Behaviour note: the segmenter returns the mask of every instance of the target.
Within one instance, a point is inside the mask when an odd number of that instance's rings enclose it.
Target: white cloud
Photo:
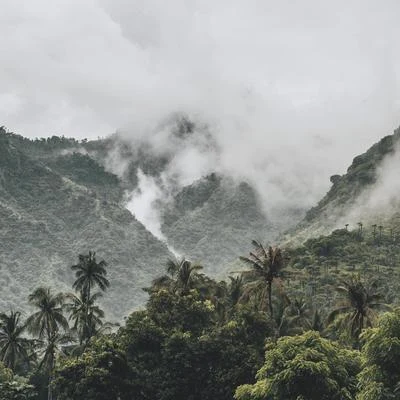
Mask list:
[[[58,134],[81,137],[97,137],[121,129],[131,138],[155,133],[160,122],[173,112],[186,112],[207,124],[214,142],[218,144],[218,154],[199,151],[194,145],[184,159],[183,152],[174,162],[177,169],[188,174],[188,180],[215,165],[220,169],[256,182],[266,202],[277,203],[296,202],[306,206],[314,202],[327,188],[329,174],[342,173],[352,157],[366,149],[371,143],[392,130],[399,122],[399,61],[400,27],[397,20],[400,4],[396,1],[359,0],[330,2],[313,0],[300,1],[178,0],[165,1],[157,0],[0,0],[0,123],[17,132],[31,137]],[[190,160],[200,167],[190,171]]]

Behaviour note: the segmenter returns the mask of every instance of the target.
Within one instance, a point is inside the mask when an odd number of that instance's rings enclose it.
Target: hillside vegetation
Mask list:
[[[354,162],[344,177],[332,177],[333,188],[301,224],[290,240],[278,247],[266,245],[264,239],[252,238],[236,222],[230,222],[242,237],[236,246],[247,249],[236,257],[236,270],[223,280],[210,277],[196,260],[172,257],[165,245],[152,236],[122,205],[126,188],[133,180],[122,181],[89,156],[80,152],[64,152],[75,142],[60,138],[32,142],[3,132],[1,146],[1,240],[3,288],[0,307],[0,399],[120,400],[392,400],[400,397],[400,278],[400,235],[396,227],[396,208],[387,209],[388,224],[372,214],[354,224],[347,224],[324,235],[317,234],[298,244],[305,229],[324,224],[324,213],[332,206],[353,207],[362,191],[376,183],[377,172],[386,155],[394,154],[398,134],[383,140]],[[230,186],[229,180],[211,174],[181,191],[165,209],[163,231],[175,239],[174,245],[198,251],[204,232],[208,232],[208,247],[230,255],[231,244],[223,248],[216,228],[221,221],[227,224],[220,236],[229,235],[228,222],[234,216],[252,221],[251,226],[268,229],[269,225],[256,220],[258,210],[254,193],[248,185]],[[135,296],[146,296],[145,307],[129,313],[121,327],[106,321],[119,317]],[[21,301],[9,312],[10,299],[16,291]],[[140,267],[153,278],[140,281]],[[198,214],[210,220],[202,226],[200,217],[190,230]],[[86,249],[102,249],[101,257]],[[139,290],[137,282],[144,283],[145,290]],[[329,220],[323,228],[329,231]]]

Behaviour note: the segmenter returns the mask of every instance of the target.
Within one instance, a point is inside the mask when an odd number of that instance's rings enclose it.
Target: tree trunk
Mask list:
[[[269,311],[271,319],[273,318],[273,314],[272,297],[272,281],[268,281],[267,283],[267,287],[268,303]]]
[[[52,400],[53,399],[52,386],[51,387],[52,381],[54,368],[55,362],[55,355],[53,355],[52,358],[50,366],[48,382],[48,394],[47,398],[48,400]]]
[[[52,398],[52,389],[51,385],[52,381],[52,373],[51,371],[49,376],[48,383],[48,395],[47,399],[50,400],[52,400],[53,396]]]

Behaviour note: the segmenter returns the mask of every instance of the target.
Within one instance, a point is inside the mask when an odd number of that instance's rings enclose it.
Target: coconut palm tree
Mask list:
[[[73,284],[73,288],[83,294],[84,303],[90,303],[91,295],[91,291],[94,286],[98,286],[103,292],[111,285],[106,277],[107,273],[106,269],[107,263],[103,260],[97,263],[96,259],[95,252],[89,251],[88,255],[78,255],[79,260],[78,264],[71,266],[71,268],[75,273],[76,280]],[[86,306],[85,322],[85,326],[89,327],[89,306]]]
[[[250,253],[249,257],[240,257],[240,260],[253,268],[249,271],[243,272],[243,276],[248,280],[252,280],[249,287],[254,292],[258,293],[261,305],[263,308],[267,304],[268,306],[270,317],[273,318],[272,290],[272,284],[275,278],[279,277],[284,266],[284,261],[281,249],[277,247],[273,248],[271,246],[267,249],[259,242],[253,239],[252,243],[255,249]]]
[[[26,325],[20,321],[20,312],[11,311],[9,314],[3,313],[0,314],[0,360],[4,363],[6,367],[11,369],[15,372],[16,367],[19,362],[29,362],[29,349],[31,346],[32,341],[22,336],[26,329]]]
[[[33,314],[28,318],[26,323],[29,331],[40,339],[45,349],[44,355],[41,364],[46,366],[46,370],[48,374],[48,400],[52,400],[52,394],[51,385],[54,366],[55,350],[55,343],[58,343],[58,339],[65,334],[61,331],[68,332],[68,322],[63,313],[63,307],[65,296],[61,293],[53,295],[49,288],[39,287],[29,297],[29,303],[39,310]]]
[[[231,309],[235,308],[235,307],[239,302],[242,296],[244,287],[243,278],[241,275],[234,276],[236,277],[229,276],[230,282],[228,288],[228,302]]]
[[[38,310],[27,319],[26,324],[29,332],[40,339],[46,338],[50,338],[53,334],[61,329],[67,331],[68,329],[68,322],[63,313],[63,305],[65,297],[62,293],[52,295],[50,288],[39,287],[28,297],[30,304]]]
[[[371,327],[375,321],[379,310],[391,310],[390,306],[381,302],[383,296],[377,292],[375,284],[365,285],[359,277],[352,277],[347,281],[343,281],[341,285],[337,287],[337,291],[342,296],[336,308],[328,315],[327,323],[329,324],[338,319],[340,315],[342,318],[340,323],[350,334],[353,339],[357,342],[362,329],[367,327]]]
[[[64,305],[66,310],[69,313],[69,321],[73,322],[72,330],[78,333],[80,346],[84,342],[86,342],[97,333],[98,329],[103,325],[104,311],[99,306],[95,304],[95,301],[103,295],[99,292],[95,293],[88,298],[81,290],[78,296],[72,293],[67,294],[66,299],[70,301]]]
[[[60,331],[55,331],[47,338],[46,342],[43,342],[44,350],[41,361],[39,365],[39,369],[43,369],[47,372],[48,376],[48,400],[52,400],[53,396],[52,389],[52,384],[56,359],[56,355],[66,356],[65,355],[62,350],[63,346],[68,344],[72,342],[72,338],[69,334],[63,333],[58,332]]]
[[[187,295],[192,288],[193,288],[197,278],[199,277],[199,271],[203,269],[201,265],[193,263],[183,257],[180,261],[174,260],[169,260],[166,265],[167,272],[171,277],[173,281],[172,286],[175,291],[179,291],[179,293],[183,296]]]
[[[73,282],[73,287],[76,291],[80,291],[86,295],[89,300],[91,296],[91,290],[94,286],[98,286],[103,292],[111,285],[106,277],[107,273],[106,269],[107,263],[103,260],[99,262],[96,261],[95,252],[89,251],[89,255],[78,255],[79,260],[78,264],[71,266],[71,268],[75,273],[76,279],[74,283]]]

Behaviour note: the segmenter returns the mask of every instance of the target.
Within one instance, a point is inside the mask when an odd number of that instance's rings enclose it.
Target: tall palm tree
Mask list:
[[[29,297],[29,303],[39,310],[31,315],[26,321],[29,332],[42,340],[45,346],[45,353],[41,364],[45,363],[48,374],[48,400],[52,400],[52,394],[51,385],[54,366],[55,350],[54,346],[55,342],[55,338],[59,337],[63,335],[62,331],[68,331],[68,322],[63,313],[63,307],[65,296],[61,293],[52,295],[50,288],[38,287]]]
[[[89,251],[88,255],[78,255],[79,260],[78,264],[71,266],[71,268],[75,273],[76,280],[73,284],[74,289],[82,293],[84,302],[90,303],[91,295],[91,290],[94,286],[98,286],[104,292],[110,285],[110,283],[106,277],[107,273],[106,266],[107,268],[107,263],[103,260],[97,263],[95,252]],[[85,321],[86,319],[85,325],[89,327],[89,305],[86,306]]]
[[[43,343],[44,347],[44,352],[41,361],[39,365],[39,369],[44,369],[48,374],[48,400],[52,400],[53,396],[52,389],[52,384],[55,365],[56,357],[57,353],[63,355],[62,346],[70,343],[72,339],[69,334],[61,333],[58,331],[54,331],[47,339],[45,343]]]
[[[11,369],[15,372],[16,365],[20,362],[29,362],[29,350],[32,341],[22,336],[26,328],[25,324],[20,322],[20,312],[11,311],[10,314],[2,313],[0,315],[0,360],[4,363],[6,367]]]
[[[244,283],[243,282],[243,277],[240,275],[234,276],[236,277],[229,276],[230,281],[228,289],[228,300],[229,306],[230,306],[232,310],[239,302],[242,296]]]
[[[103,295],[98,292],[87,298],[85,294],[81,291],[78,296],[72,293],[67,294],[66,298],[70,301],[64,306],[69,314],[69,321],[73,322],[72,330],[78,333],[80,345],[84,342],[87,341],[96,334],[99,329],[103,324],[102,320],[105,315],[104,311],[99,306],[95,304],[95,301]]]
[[[249,257],[240,257],[240,260],[252,267],[252,270],[243,272],[243,276],[248,279],[253,279],[252,285],[249,287],[260,294],[260,301],[263,306],[266,302],[268,305],[269,313],[271,318],[273,318],[272,289],[272,284],[275,278],[279,277],[284,266],[284,261],[281,249],[278,247],[272,248],[271,246],[267,249],[259,242],[253,239],[252,243],[255,249],[250,253]]]
[[[107,273],[106,268],[107,264],[103,259],[99,262],[96,261],[95,252],[89,251],[89,255],[79,255],[79,263],[70,267],[75,273],[76,279],[73,284],[73,288],[77,291],[81,291],[90,299],[92,286],[93,287],[97,285],[103,292],[111,285],[106,277]]]
[[[195,264],[183,258],[179,261],[175,260],[168,260],[166,267],[167,273],[172,277],[173,281],[173,285],[174,289],[179,291],[182,296],[187,295],[194,286],[194,284],[199,275],[199,271],[203,269],[202,265]]]
[[[341,325],[348,330],[352,338],[357,341],[363,328],[372,326],[377,316],[378,310],[389,310],[392,308],[388,305],[380,302],[383,298],[382,294],[376,292],[376,286],[373,284],[367,286],[361,281],[359,277],[352,277],[347,281],[343,281],[341,285],[336,288],[341,296],[338,306],[328,315],[327,324],[334,322],[340,316],[342,316]]]
[[[39,287],[28,297],[30,304],[39,310],[27,318],[26,324],[29,332],[40,339],[46,338],[50,338],[53,334],[61,329],[68,330],[68,322],[63,313],[63,305],[65,297],[62,293],[52,295],[50,288]]]

